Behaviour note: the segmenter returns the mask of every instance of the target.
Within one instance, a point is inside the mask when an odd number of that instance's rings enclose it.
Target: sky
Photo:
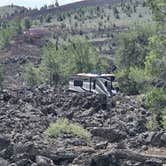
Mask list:
[[[26,7],[37,8],[35,7],[39,8],[44,5],[46,4],[49,5],[55,3],[56,0],[0,0],[0,6],[2,6],[9,5],[13,3],[15,5],[24,6]],[[59,4],[61,5],[70,3],[80,1],[82,0],[58,0]]]

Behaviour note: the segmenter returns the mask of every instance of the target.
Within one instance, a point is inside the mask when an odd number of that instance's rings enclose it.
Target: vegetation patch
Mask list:
[[[151,91],[146,94],[146,105],[150,108],[152,108],[154,112],[158,112],[158,110],[164,110],[166,107],[166,91],[164,89],[158,88],[153,88]]]
[[[28,65],[25,71],[25,78],[28,84],[31,85],[37,85],[43,81],[43,83],[47,82],[49,79],[55,86],[59,82],[61,77],[64,78],[68,78],[70,75],[78,73],[99,72],[105,72],[108,68],[108,63],[107,59],[101,58],[93,46],[92,46],[85,40],[81,38],[72,41],[66,45],[60,46],[62,47],[58,47],[53,43],[49,42],[43,49],[43,59],[41,63],[38,68],[35,67],[31,65]],[[45,78],[44,80],[42,79]]]
[[[149,118],[147,122],[146,123],[146,127],[149,131],[153,131],[157,129],[159,126],[158,122],[156,120],[156,116],[154,113],[153,116]]]
[[[118,47],[116,53],[115,59],[117,68],[118,68],[117,75],[121,91],[127,94],[132,95],[144,93],[145,95],[145,103],[147,107],[153,114],[153,118],[147,122],[147,128],[151,130],[158,128],[165,128],[166,126],[166,78],[166,44],[166,38],[165,31],[166,23],[164,19],[165,18],[162,11],[166,10],[166,0],[149,0],[147,1],[153,12],[154,18],[157,23],[154,27],[149,25],[141,27],[142,28],[137,27],[135,31],[130,31],[127,33],[121,33],[119,37]]]
[[[60,119],[55,122],[56,123],[50,124],[50,125],[48,129],[47,128],[47,132],[50,137],[54,137],[55,138],[60,136],[64,134],[70,134],[77,137],[82,138],[87,141],[91,140],[90,139],[90,133],[79,124],[77,123],[72,123],[67,120],[69,119]]]
[[[0,65],[0,88],[2,88],[3,87],[4,75],[3,67]]]

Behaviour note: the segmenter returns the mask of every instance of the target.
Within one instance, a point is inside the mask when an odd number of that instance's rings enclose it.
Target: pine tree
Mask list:
[[[59,7],[59,4],[58,0],[56,0],[55,5],[57,7]]]

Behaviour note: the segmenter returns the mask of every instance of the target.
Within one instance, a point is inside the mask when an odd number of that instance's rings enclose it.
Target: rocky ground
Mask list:
[[[2,90],[0,98],[0,166],[51,166],[55,165],[74,166],[147,166],[161,166],[166,163],[166,131],[160,130],[151,132],[147,130],[146,125],[147,120],[151,115],[141,102],[141,96],[124,96],[121,94],[116,95],[111,99],[107,99],[107,106],[103,97],[90,94],[77,94],[60,90],[56,91],[53,89],[45,86],[34,89],[30,89],[26,88],[18,90]],[[91,142],[86,142],[85,140],[66,134],[57,138],[50,138],[45,132],[50,123],[57,122],[55,121],[61,117],[67,118],[72,122],[76,122],[80,124],[91,133]]]

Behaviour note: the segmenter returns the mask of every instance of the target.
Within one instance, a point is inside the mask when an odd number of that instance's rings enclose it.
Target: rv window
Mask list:
[[[82,87],[83,85],[83,81],[78,80],[74,80],[74,86],[78,86]]]
[[[108,85],[106,80],[105,83],[105,87],[109,86]]]
[[[96,81],[94,79],[93,84],[93,89],[96,89]]]

